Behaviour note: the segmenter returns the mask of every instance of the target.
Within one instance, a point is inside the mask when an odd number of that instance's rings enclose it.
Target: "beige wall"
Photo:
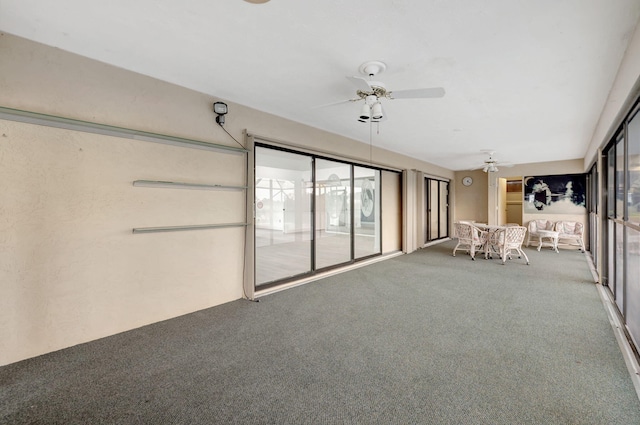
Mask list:
[[[383,253],[398,251],[402,250],[402,221],[401,174],[396,172],[382,171],[382,198],[381,200],[384,206],[381,213],[383,226],[382,233],[382,249]]]
[[[202,191],[132,187],[132,180],[165,180],[209,184],[246,185],[245,155],[224,154],[0,120],[0,186],[4,198],[0,208],[0,279],[3,295],[0,299],[0,361],[1,365],[241,298],[242,294],[243,228],[133,235],[131,228],[245,221],[244,191]],[[211,104],[219,99],[2,33],[0,37],[0,106],[226,145],[237,146],[215,122]],[[247,132],[312,150],[335,153],[369,162],[370,146],[229,102],[225,128],[242,143]],[[374,148],[372,163],[403,170],[415,170],[450,179],[454,173],[431,164]],[[392,211],[395,217],[384,217],[385,249],[393,250],[400,245],[398,203],[399,193],[384,200],[383,210]],[[414,228],[421,216],[403,206],[406,222]]]
[[[190,312],[241,297],[242,228],[132,235],[132,228],[237,222],[244,209],[244,191],[206,191],[133,187],[133,180],[155,180],[236,185],[243,185],[243,176],[234,170],[244,166],[244,155],[229,155],[0,120],[2,139],[0,169],[3,202],[1,207],[0,274],[3,295],[0,299],[0,333],[3,344],[0,360],[5,363]]]
[[[488,217],[487,213],[488,209],[488,175],[481,170],[475,170],[473,171],[457,171],[455,174],[454,188],[455,200],[455,207],[453,221],[466,220],[473,220],[477,222],[484,223],[488,223]],[[474,183],[470,186],[463,186],[462,179],[466,176],[471,176]]]

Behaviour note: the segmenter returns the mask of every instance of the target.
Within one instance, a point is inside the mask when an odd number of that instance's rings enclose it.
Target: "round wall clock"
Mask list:
[[[469,176],[467,176],[462,179],[462,184],[466,186],[471,186],[473,182],[473,179]]]

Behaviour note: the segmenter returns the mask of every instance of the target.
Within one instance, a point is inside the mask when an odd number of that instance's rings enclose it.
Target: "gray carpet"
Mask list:
[[[0,368],[0,424],[640,424],[640,405],[583,254],[575,251],[526,250],[532,265],[515,258],[503,266],[498,260],[471,260],[464,253],[452,258],[450,242],[261,298],[259,304],[241,300]]]

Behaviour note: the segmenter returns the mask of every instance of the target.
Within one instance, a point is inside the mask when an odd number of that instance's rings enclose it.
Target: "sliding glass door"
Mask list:
[[[630,119],[627,128],[627,183],[626,187],[627,191],[626,197],[627,203],[627,218],[625,240],[626,263],[625,276],[625,287],[626,293],[625,316],[627,325],[632,338],[637,346],[640,342],[640,112],[637,111]]]
[[[448,230],[449,226],[448,217],[449,217],[448,204],[449,182],[430,178],[425,178],[426,229],[425,242],[428,242],[448,237]]]
[[[616,305],[624,321],[628,334],[638,349],[640,341],[640,103],[629,114],[627,118],[605,150],[606,162],[606,189],[605,193],[607,209],[606,220],[607,224],[603,229],[606,233],[605,257],[602,271],[603,283],[608,286],[615,300]]]
[[[312,170],[312,158],[294,153],[256,147],[255,154],[255,250],[255,266],[256,280],[258,284],[289,278],[293,276],[309,273],[312,269]]]
[[[351,165],[333,161],[316,159],[316,206],[315,210],[316,214],[315,246],[316,260],[316,268],[322,268],[347,262],[352,259],[351,246],[351,183],[352,179],[351,172]]]
[[[255,155],[255,287],[265,287],[313,273],[317,271],[350,263],[363,258],[381,254],[381,170],[316,156],[311,154],[289,151],[256,144]]]

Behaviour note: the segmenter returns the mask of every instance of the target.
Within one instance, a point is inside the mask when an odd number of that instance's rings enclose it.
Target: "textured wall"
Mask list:
[[[487,174],[480,170],[473,171],[460,171],[456,172],[455,180],[453,185],[455,193],[455,218],[451,221],[464,220],[474,220],[478,222],[484,223],[488,222],[487,211],[487,201],[488,181]],[[473,180],[473,184],[467,187],[462,184],[462,179],[466,176],[470,176]]]
[[[132,181],[143,179],[205,183],[243,184],[241,174],[232,171],[243,167],[244,155],[229,155],[18,123],[0,121],[2,139],[0,162],[0,184],[3,201],[0,207],[0,279],[3,295],[0,299],[0,334],[3,342],[0,363],[5,363],[179,315],[241,297],[242,228],[134,235],[131,228],[237,222],[244,212],[244,192],[188,190],[133,187]]]

